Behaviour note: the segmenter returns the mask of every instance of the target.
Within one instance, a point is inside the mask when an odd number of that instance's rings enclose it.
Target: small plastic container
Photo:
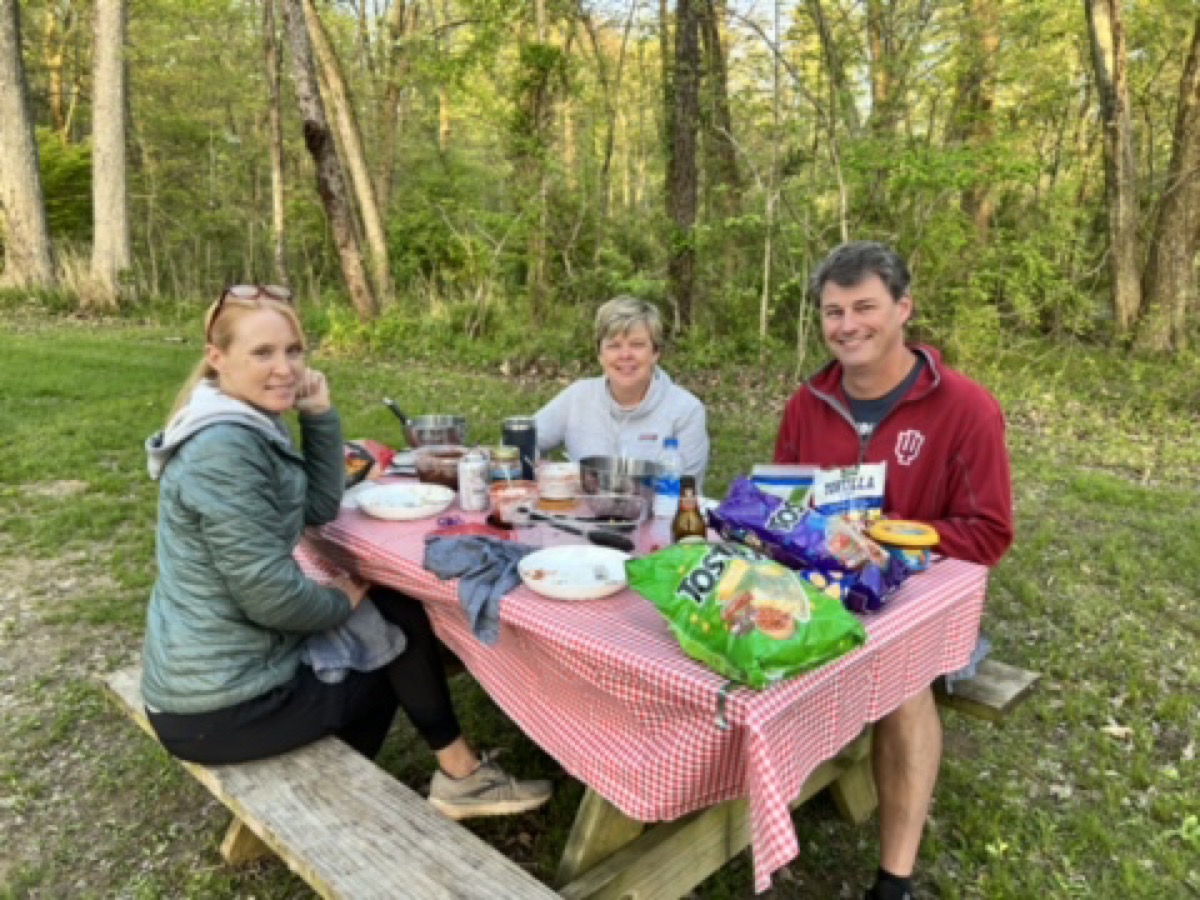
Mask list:
[[[537,468],[537,482],[540,495],[543,500],[574,502],[574,498],[579,492],[579,465],[571,462],[541,461]]]
[[[905,565],[910,572],[918,572],[929,568],[930,549],[938,544],[940,539],[938,532],[931,526],[921,522],[906,520],[883,519],[873,523],[867,531],[867,535],[882,546],[895,558]]]
[[[497,519],[505,525],[513,525],[515,510],[522,506],[531,508],[538,502],[538,490],[535,482],[523,480],[493,482],[490,487],[491,506]]]

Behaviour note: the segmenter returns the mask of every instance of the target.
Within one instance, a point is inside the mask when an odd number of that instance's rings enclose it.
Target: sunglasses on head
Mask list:
[[[207,339],[211,341],[212,328],[224,306],[226,299],[230,297],[240,300],[251,301],[265,297],[290,305],[293,300],[293,294],[289,288],[279,285],[262,285],[238,284],[227,287],[222,293],[209,321]]]

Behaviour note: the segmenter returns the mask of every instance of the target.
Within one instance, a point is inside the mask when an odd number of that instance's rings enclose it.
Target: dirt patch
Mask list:
[[[80,685],[89,685],[94,674],[106,668],[105,661],[124,652],[126,641],[115,628],[91,626],[72,621],[71,611],[91,596],[114,591],[117,585],[81,552],[55,559],[30,558],[10,545],[0,547],[0,719],[3,737],[0,751],[0,819],[5,820],[5,840],[0,843],[0,885],[7,885],[20,866],[37,863],[49,837],[79,821],[81,812],[73,798],[87,796],[94,773],[82,760],[104,756],[103,745],[85,753],[81,737],[92,730],[72,725],[96,713],[96,697]],[[57,482],[37,488],[62,492],[52,496],[68,496],[79,482]]]
[[[86,482],[75,480],[62,480],[56,481],[35,483],[24,486],[21,491],[22,495],[30,498],[63,499],[78,495],[87,491],[89,486]]]

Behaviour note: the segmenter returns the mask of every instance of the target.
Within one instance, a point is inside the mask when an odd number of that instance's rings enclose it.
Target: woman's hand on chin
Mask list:
[[[331,401],[328,383],[324,374],[318,370],[306,369],[302,376],[296,391],[295,409],[302,414],[316,415],[326,412],[331,408]]]

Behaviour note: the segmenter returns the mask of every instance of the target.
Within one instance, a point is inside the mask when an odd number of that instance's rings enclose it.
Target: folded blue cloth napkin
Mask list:
[[[301,660],[312,668],[318,679],[326,683],[335,684],[344,680],[349,670],[368,672],[382,668],[402,653],[406,646],[406,636],[398,626],[385,620],[368,595],[362,601],[347,620],[337,627],[309,636],[301,647]]]
[[[956,682],[972,679],[976,675],[979,664],[990,655],[992,645],[989,639],[981,634],[973,651],[970,659],[965,667],[957,671],[945,674],[946,693],[954,694],[954,686]]]
[[[446,537],[432,536],[426,539],[423,566],[443,580],[459,578],[458,593],[461,606],[474,635],[485,645],[494,645],[499,638],[499,609],[501,599],[521,582],[518,567],[519,560],[536,549],[526,545],[480,536]]]

